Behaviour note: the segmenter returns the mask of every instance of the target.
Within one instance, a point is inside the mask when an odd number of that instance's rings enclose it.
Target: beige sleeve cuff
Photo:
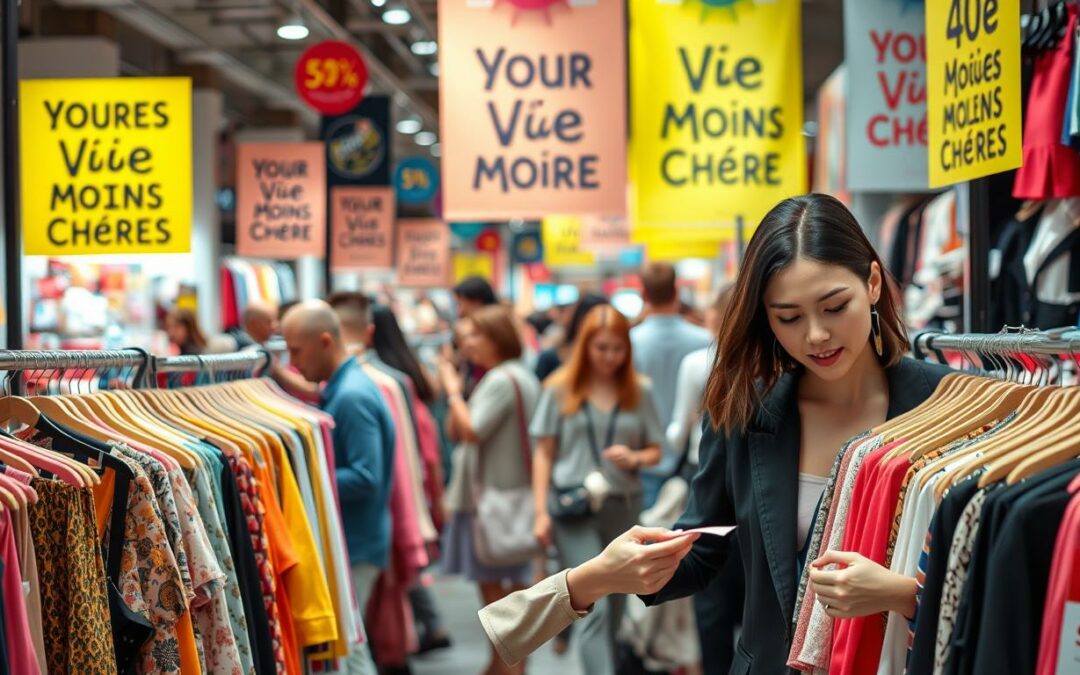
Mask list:
[[[512,666],[526,658],[573,623],[589,613],[575,611],[571,604],[567,584],[567,569],[540,582],[531,588],[516,592],[480,610],[479,617],[485,632],[504,662]]]

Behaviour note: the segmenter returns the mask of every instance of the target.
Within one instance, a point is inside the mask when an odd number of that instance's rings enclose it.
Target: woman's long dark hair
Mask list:
[[[376,304],[372,309],[372,320],[374,327],[373,347],[381,360],[391,367],[405,373],[413,382],[418,396],[424,403],[431,404],[436,399],[429,381],[416,355],[410,347],[392,311],[386,305]]]
[[[828,195],[810,194],[782,201],[765,216],[749,243],[737,277],[729,310],[719,337],[717,354],[706,390],[705,405],[714,426],[728,432],[746,427],[763,397],[775,384],[782,373],[796,369],[797,363],[778,344],[768,322],[763,300],[766,287],[774,275],[800,258],[828,265],[841,265],[865,281],[869,279],[872,263],[877,262],[881,272],[884,286],[877,304],[884,350],[880,360],[884,366],[895,365],[908,349],[908,339],[896,300],[890,288],[892,281],[880,258],[854,217],[842,203]]]
[[[577,339],[586,316],[593,308],[597,306],[610,304],[607,298],[601,295],[590,293],[580,298],[568,326],[564,340],[564,345],[572,347]]]

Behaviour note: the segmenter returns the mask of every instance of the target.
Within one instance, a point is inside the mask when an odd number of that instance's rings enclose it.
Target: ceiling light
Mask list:
[[[411,46],[411,51],[415,54],[421,56],[427,56],[435,54],[437,51],[437,43],[432,40],[424,40],[415,42]]]
[[[379,8],[383,7],[385,5],[387,0],[371,0],[371,3],[374,7]]]
[[[435,62],[429,65],[429,71],[431,75],[435,77],[439,77],[440,72],[439,63]]]
[[[299,14],[293,14],[277,28],[277,36],[282,39],[293,41],[306,39],[309,35],[310,31],[306,26],[302,18]]]
[[[415,118],[406,118],[399,121],[396,126],[397,132],[404,134],[415,134],[421,131],[423,127],[421,121]]]
[[[389,25],[403,25],[411,21],[411,15],[407,9],[397,7],[386,10],[382,15],[382,20]]]
[[[416,134],[415,139],[416,144],[422,146],[432,146],[438,141],[437,137],[435,133],[428,131],[423,131]]]
[[[437,158],[441,156],[441,143],[436,143],[430,147],[430,152],[432,156]]]

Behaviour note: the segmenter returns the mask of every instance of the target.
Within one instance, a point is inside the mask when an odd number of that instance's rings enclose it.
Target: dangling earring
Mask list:
[[[880,315],[875,303],[871,309],[871,332],[876,353],[879,357],[883,356],[883,343],[880,322]]]

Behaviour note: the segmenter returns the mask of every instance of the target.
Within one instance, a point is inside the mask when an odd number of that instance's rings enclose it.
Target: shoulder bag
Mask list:
[[[494,567],[504,567],[520,565],[529,561],[541,554],[540,546],[534,534],[534,508],[531,481],[531,444],[527,429],[526,414],[522,393],[515,379],[508,373],[515,395],[523,465],[529,478],[525,486],[506,489],[483,486],[483,469],[485,454],[478,446],[477,472],[473,481],[476,498],[476,511],[472,526],[473,544],[477,559],[481,564]]]

